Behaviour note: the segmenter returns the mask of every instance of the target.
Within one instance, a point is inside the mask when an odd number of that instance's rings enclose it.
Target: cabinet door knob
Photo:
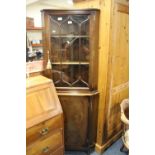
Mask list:
[[[40,132],[40,133],[42,136],[47,134],[49,130],[48,128],[43,128]]]
[[[47,153],[49,151],[49,147],[46,147],[42,149],[43,154],[44,153]]]

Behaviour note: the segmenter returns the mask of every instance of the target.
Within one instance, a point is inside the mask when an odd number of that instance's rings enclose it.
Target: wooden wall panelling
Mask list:
[[[105,129],[103,137],[103,143],[108,144],[114,137],[115,139],[118,132],[121,131],[120,118],[119,109],[120,111],[119,105],[122,99],[127,98],[128,96],[128,16],[127,11],[122,9],[123,10],[118,9],[118,5],[120,9],[120,4],[114,2],[114,0],[112,4],[111,29],[110,42],[109,57],[108,76],[106,101],[107,106],[106,109],[106,118],[105,125],[104,129]],[[104,145],[103,145],[101,149],[102,151],[108,146]],[[125,7],[123,3],[122,8]],[[123,89],[127,89],[126,91]],[[116,123],[117,121],[117,125],[115,125]],[[115,94],[112,93],[115,92]]]
[[[108,119],[108,123],[107,128],[108,126],[108,131],[107,135],[108,139],[113,136],[121,130],[120,112],[120,105],[121,101],[125,98],[128,98],[128,88],[123,89],[125,90],[121,90],[121,91],[114,94],[112,94],[112,99],[111,103],[112,102],[110,110],[110,114]]]
[[[115,115],[111,112],[113,107],[117,103],[118,108],[120,108],[119,105],[122,99],[128,97],[128,95],[123,93],[124,89],[123,90],[123,85],[127,86],[126,87],[126,89],[128,89],[128,85],[127,85],[129,73],[128,74],[129,68],[129,64],[128,57],[129,59],[128,52],[128,15],[125,10],[120,12],[117,7],[121,5],[117,3],[115,3],[115,8],[114,21],[112,34],[113,36],[113,41],[111,46],[112,52],[112,67],[111,74],[112,74],[111,78],[111,82],[110,95],[111,99],[108,105],[109,105],[108,118],[112,115]],[[112,90],[117,87],[122,87],[122,91],[121,89],[117,92],[116,90],[115,94],[117,97],[113,99],[114,95],[113,97]],[[119,125],[120,120],[119,113],[119,110],[117,113],[118,117],[115,117],[118,119],[116,119]],[[111,130],[115,131],[115,127],[113,125],[113,129],[111,126]],[[111,124],[114,124],[114,120],[113,123]]]
[[[115,27],[115,31],[116,35],[114,43],[115,44],[114,47],[115,52],[113,54],[113,73],[113,86],[111,87],[115,87],[127,82],[128,82],[129,71],[128,70],[129,66],[128,45],[128,30],[129,32],[128,23],[128,14],[121,12],[117,12],[116,16],[117,16]]]
[[[128,8],[129,4],[129,0],[115,0],[112,2],[125,6],[127,6]]]
[[[118,3],[117,6],[117,11],[120,12],[129,13],[129,7],[127,5],[123,5]]]

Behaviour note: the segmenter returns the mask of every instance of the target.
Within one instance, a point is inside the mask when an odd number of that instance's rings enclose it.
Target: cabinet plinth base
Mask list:
[[[120,131],[105,143],[102,145],[101,145],[97,143],[95,145],[95,151],[100,154],[101,154],[114,142],[121,137],[122,131],[123,130]]]

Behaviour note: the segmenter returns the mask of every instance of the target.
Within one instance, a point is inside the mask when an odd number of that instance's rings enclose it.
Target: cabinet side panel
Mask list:
[[[90,60],[90,72],[89,77],[90,83],[89,81],[90,85],[90,89],[97,89],[98,75],[98,71],[99,51],[98,52],[99,48],[98,44],[99,34],[98,36],[99,28],[99,12],[92,12],[90,18],[90,47],[91,51]]]
[[[99,98],[98,97],[100,96],[96,95],[94,96],[89,97],[89,119],[88,132],[89,136],[87,137],[89,137],[89,141],[90,145],[95,145],[97,136],[97,126],[98,110],[98,102]]]

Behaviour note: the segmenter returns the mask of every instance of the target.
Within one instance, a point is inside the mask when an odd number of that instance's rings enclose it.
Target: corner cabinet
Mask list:
[[[51,63],[51,71],[45,74],[49,78],[53,79],[64,113],[65,127],[65,150],[79,150],[88,151],[94,146],[96,139],[97,116],[98,106],[98,93],[97,89],[98,69],[98,44],[99,14],[99,10],[95,9],[88,9],[86,10],[42,10],[43,35],[44,53],[45,67],[48,60],[48,52]]]

